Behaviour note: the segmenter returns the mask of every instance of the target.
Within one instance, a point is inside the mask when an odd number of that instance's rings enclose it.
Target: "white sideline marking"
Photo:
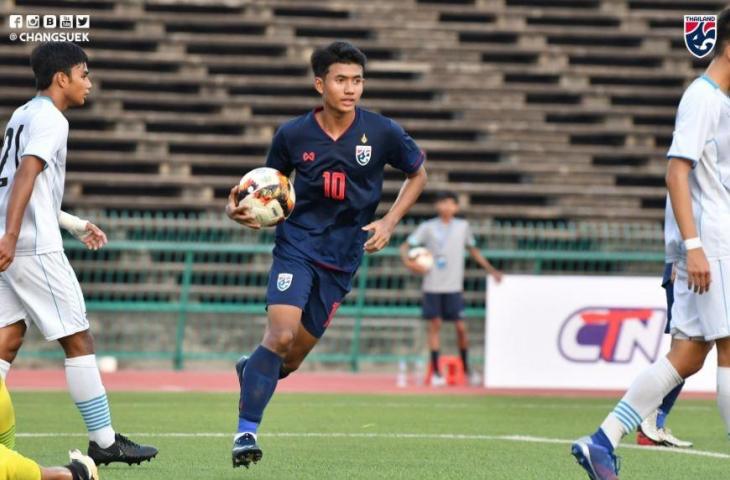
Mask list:
[[[574,440],[541,437],[525,435],[492,435],[470,434],[433,434],[411,433],[372,433],[316,432],[265,432],[262,437],[287,438],[341,438],[439,440],[493,441],[502,442],[551,444],[570,445]],[[704,457],[723,459],[730,459],[730,454],[702,450],[653,447],[628,444],[619,447],[639,450]],[[233,433],[207,432],[188,433],[180,432],[176,433],[129,433],[128,437],[167,438],[233,438]],[[86,437],[86,434],[74,433],[18,433],[15,437],[22,438]]]
[[[547,410],[600,410],[610,412],[617,402],[613,400],[606,400],[602,403],[580,404],[546,403],[475,403],[455,402],[431,403],[399,402],[383,402],[379,401],[369,402],[333,402],[327,403],[327,408],[356,408],[361,407],[413,409],[419,408],[460,410],[471,409],[498,409],[518,407],[522,409]],[[128,402],[118,398],[113,401],[115,405],[154,407],[169,408],[169,403],[157,402],[140,402],[134,401]],[[716,411],[717,407],[713,405],[689,405],[682,403],[677,409],[685,411]],[[320,407],[317,403],[310,407]],[[287,405],[284,400],[280,405]],[[299,406],[306,409],[307,405]]]

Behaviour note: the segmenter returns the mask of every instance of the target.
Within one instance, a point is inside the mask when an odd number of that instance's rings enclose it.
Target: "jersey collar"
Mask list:
[[[38,99],[45,100],[53,104],[53,102],[51,98],[45,95],[36,95],[32,100]]]
[[[360,108],[355,106],[355,115],[351,123],[345,131],[337,138],[335,138],[328,134],[318,120],[316,114],[324,109],[320,106],[314,109],[311,113],[312,119],[317,127],[329,140],[333,142],[337,142],[344,137],[351,131],[353,127],[357,122],[360,116]]]

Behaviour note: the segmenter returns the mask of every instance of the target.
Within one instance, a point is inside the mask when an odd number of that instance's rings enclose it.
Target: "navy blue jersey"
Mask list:
[[[287,175],[296,170],[294,185],[296,196],[296,206],[287,221],[277,227],[275,251],[281,249],[325,267],[353,273],[360,264],[367,235],[362,228],[373,220],[376,209],[381,197],[384,167],[388,164],[408,174],[415,173],[425,161],[425,155],[410,136],[396,122],[381,115],[357,108],[353,124],[336,142],[320,126],[315,116],[316,110],[285,123],[274,136],[266,165]]]

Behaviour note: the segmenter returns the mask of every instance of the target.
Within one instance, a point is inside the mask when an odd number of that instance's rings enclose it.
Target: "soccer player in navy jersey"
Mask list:
[[[251,465],[262,458],[256,435],[266,406],[274,393],[278,381],[296,370],[324,333],[340,304],[351,288],[353,278],[364,253],[376,253],[387,245],[396,225],[418,199],[426,184],[425,155],[411,137],[395,122],[384,116],[356,107],[363,92],[366,55],[348,42],[335,42],[324,48],[316,49],[311,58],[315,88],[322,97],[323,105],[282,125],[273,138],[266,165],[288,176],[295,171],[296,206],[287,221],[277,227],[267,294],[268,324],[262,342],[250,357],[240,359],[236,366],[241,389],[238,431],[234,439],[232,457],[234,467]],[[373,220],[381,196],[385,164],[401,170],[407,177],[394,204],[382,219]],[[250,228],[260,228],[250,211],[244,206],[238,206],[238,187],[233,187],[225,210],[231,219]]]

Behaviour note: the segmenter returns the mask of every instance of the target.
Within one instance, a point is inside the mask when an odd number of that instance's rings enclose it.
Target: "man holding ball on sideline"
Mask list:
[[[438,216],[421,224],[400,247],[401,257],[405,265],[413,272],[419,275],[424,275],[422,308],[424,320],[429,320],[428,339],[431,356],[431,385],[435,387],[444,386],[446,382],[439,369],[440,342],[440,330],[442,322],[454,322],[460,354],[465,372],[469,377],[471,385],[480,385],[481,381],[477,371],[470,370],[468,360],[468,338],[466,325],[463,319],[464,302],[463,298],[464,266],[465,249],[470,255],[498,284],[504,275],[484,258],[476,245],[476,241],[466,220],[455,217],[459,210],[458,197],[451,191],[437,193],[435,206]],[[409,248],[424,246],[434,256],[434,267],[427,270],[414,259],[409,257]]]

